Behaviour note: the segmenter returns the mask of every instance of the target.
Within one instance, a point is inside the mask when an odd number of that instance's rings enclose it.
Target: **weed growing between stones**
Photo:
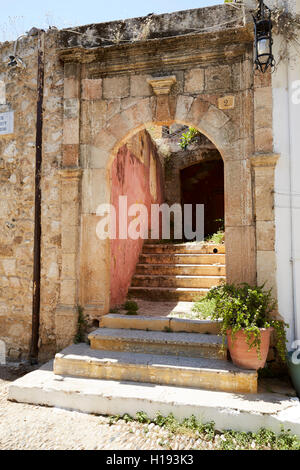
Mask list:
[[[127,423],[135,421],[143,426],[144,433],[147,434],[152,430],[155,425],[168,431],[167,439],[161,439],[159,445],[164,448],[172,449],[178,438],[184,436],[195,443],[195,450],[200,449],[225,450],[300,450],[300,439],[289,431],[282,428],[280,434],[275,434],[273,431],[262,428],[257,433],[249,432],[239,432],[231,430],[220,431],[216,430],[213,422],[204,424],[193,415],[180,422],[171,413],[166,417],[159,413],[152,419],[148,417],[146,413],[141,411],[136,414],[135,419],[127,414],[122,417],[118,416],[110,416],[110,425],[112,426],[121,421],[125,421]]]
[[[77,333],[74,339],[74,343],[77,344],[84,342],[86,338],[85,337],[87,329],[87,323],[86,319],[84,315],[84,311],[82,307],[80,306],[78,306],[78,316],[77,329]]]

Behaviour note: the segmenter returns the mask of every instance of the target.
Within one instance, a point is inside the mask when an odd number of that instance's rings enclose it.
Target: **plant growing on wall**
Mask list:
[[[189,128],[187,132],[182,134],[179,145],[184,150],[193,142],[195,141],[200,134],[200,133],[196,128],[190,127]]]
[[[77,307],[78,312],[77,329],[77,333],[74,339],[74,343],[77,344],[81,343],[85,341],[85,339],[87,328],[87,322],[85,317],[83,308],[80,306]]]

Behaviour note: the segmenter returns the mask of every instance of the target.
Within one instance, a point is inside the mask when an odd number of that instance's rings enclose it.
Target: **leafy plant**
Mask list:
[[[286,334],[285,327],[289,326],[282,321],[272,318],[272,314],[276,306],[276,303],[272,296],[271,290],[265,290],[264,285],[256,287],[251,286],[246,283],[237,285],[231,284],[223,284],[210,290],[204,300],[215,300],[215,308],[210,318],[215,319],[222,320],[221,331],[224,345],[227,334],[227,330],[231,330],[233,345],[237,332],[243,329],[246,335],[246,339],[249,349],[255,348],[260,359],[261,335],[260,328],[268,328],[273,327],[276,333],[277,350],[281,359],[285,362],[286,354]]]
[[[220,230],[215,233],[207,238],[206,241],[210,243],[218,244],[222,244],[224,241],[224,231],[222,230]]]
[[[137,315],[138,313],[139,308],[138,304],[134,301],[126,301],[124,305],[123,306],[124,310],[127,310],[126,315]]]
[[[182,134],[179,145],[185,151],[188,146],[188,145],[192,143],[200,134],[198,130],[192,127],[190,127],[187,132]]]
[[[210,300],[206,298],[204,299],[200,299],[195,302],[192,309],[193,312],[197,313],[199,318],[204,319],[208,317],[212,317],[213,314],[215,309],[215,304],[216,304],[215,300]]]

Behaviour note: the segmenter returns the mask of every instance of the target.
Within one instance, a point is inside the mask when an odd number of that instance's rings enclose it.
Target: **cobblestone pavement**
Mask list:
[[[149,450],[166,449],[183,450],[201,448],[201,441],[189,436],[173,436],[166,430],[152,424],[148,425],[132,422],[120,421],[111,426],[109,417],[102,417],[58,409],[15,403],[7,401],[7,392],[9,383],[25,373],[24,371],[9,369],[5,367],[0,367],[0,450],[96,450]],[[212,443],[204,443],[205,447],[210,448]]]

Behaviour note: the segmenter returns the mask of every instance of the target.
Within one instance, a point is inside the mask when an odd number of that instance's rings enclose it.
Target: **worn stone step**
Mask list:
[[[208,265],[178,264],[138,264],[136,267],[136,274],[143,275],[162,275],[203,276],[226,276],[226,270],[225,265]]]
[[[219,334],[221,323],[217,321],[203,320],[194,320],[166,317],[157,317],[145,316],[140,314],[137,316],[132,316],[116,314],[110,314],[102,317],[100,321],[100,328],[121,329],[146,330],[147,331],[163,331],[168,330],[172,332],[181,332],[194,333],[211,334],[215,335]]]
[[[171,412],[179,422],[193,415],[204,424],[214,422],[217,430],[231,429],[236,431],[251,432],[257,432],[262,428],[270,429],[278,434],[282,432],[282,427],[290,429],[292,434],[300,435],[300,406],[299,401],[283,394],[274,393],[242,394],[163,385],[159,385],[131,382],[57,376],[52,372],[52,362],[44,365],[40,369],[30,373],[10,384],[8,392],[8,399],[16,402],[60,408],[98,415],[121,415],[127,414],[134,417],[137,412],[143,411],[153,420],[158,412],[167,417]]]
[[[195,288],[211,288],[219,285],[224,282],[226,278],[221,276],[172,276],[163,275],[137,275],[137,274],[133,277],[131,287],[172,287]]]
[[[84,377],[92,379],[128,381],[161,385],[169,385],[237,393],[257,393],[257,371],[246,371],[239,369],[229,362],[217,360],[176,356],[166,356],[127,352],[91,350],[85,343],[71,346],[55,356],[54,367],[54,373],[58,375],[76,377]]]
[[[227,352],[226,348],[222,348],[222,341],[220,337],[215,335],[192,333],[179,333],[169,332],[132,330],[116,329],[100,328],[90,334],[89,338],[92,349],[144,353],[150,354],[169,355],[215,359],[227,359]]]
[[[225,265],[225,254],[159,254],[143,254],[143,252],[140,256],[140,263],[143,264],[147,263],[152,264],[189,264],[198,265],[202,264],[207,265]]]
[[[205,296],[210,290],[206,288],[176,288],[160,287],[162,288],[154,287],[130,287],[128,291],[128,298],[132,299],[133,298],[154,301],[181,301],[186,301],[193,302],[200,298]]]
[[[174,253],[181,254],[179,253],[188,254],[225,254],[225,245],[221,244],[212,244],[188,243],[186,244],[144,244],[143,249],[144,254],[161,253],[170,254]]]

